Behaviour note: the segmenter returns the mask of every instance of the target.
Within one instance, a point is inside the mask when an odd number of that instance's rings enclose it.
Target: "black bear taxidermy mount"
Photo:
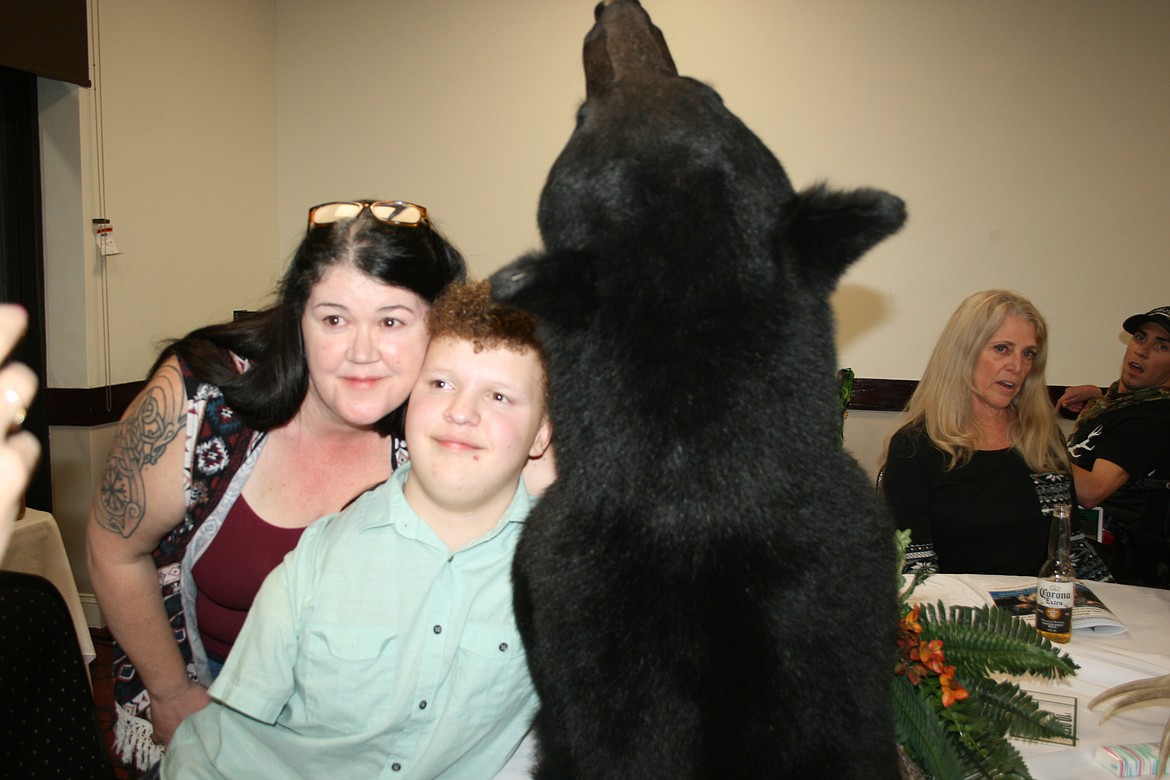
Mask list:
[[[544,247],[492,275],[495,298],[537,315],[548,360],[558,479],[532,512],[513,564],[516,612],[541,706],[535,723],[539,749],[538,778],[895,778],[898,774],[890,691],[896,626],[894,530],[865,474],[842,449],[833,320],[828,298],[846,267],[905,222],[904,202],[880,190],[837,191],[818,185],[797,193],[777,159],[706,84],[679,75],[662,35],[636,0],[600,4],[583,49],[587,96],[567,145],[553,166],[541,196],[538,218]]]

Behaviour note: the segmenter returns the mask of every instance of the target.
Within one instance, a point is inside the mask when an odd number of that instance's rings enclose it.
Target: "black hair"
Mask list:
[[[365,210],[353,219],[313,227],[298,248],[278,288],[276,301],[266,308],[233,321],[202,327],[167,345],[150,371],[152,375],[171,354],[181,358],[199,380],[220,387],[227,403],[250,428],[265,432],[289,422],[299,409],[308,390],[308,372],[300,324],[310,292],[329,267],[346,264],[379,281],[410,290],[431,304],[450,282],[466,279],[465,259],[428,221],[414,227],[384,223]],[[375,427],[381,435],[402,434],[405,403],[381,419]],[[226,349],[252,361],[249,370],[238,374]]]

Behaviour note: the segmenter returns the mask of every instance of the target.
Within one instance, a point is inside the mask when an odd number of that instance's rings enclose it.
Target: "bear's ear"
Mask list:
[[[830,190],[823,184],[817,184],[800,193],[790,207],[792,211],[786,223],[785,239],[795,254],[798,273],[819,286],[832,286],[849,265],[882,240],[898,231],[906,220],[906,206],[900,198],[880,190],[866,188],[847,192]]]
[[[567,250],[528,254],[492,274],[489,279],[493,298],[500,303],[531,313],[539,319],[567,327],[583,324],[597,309],[597,292],[594,276],[594,265],[589,255],[583,252]]]

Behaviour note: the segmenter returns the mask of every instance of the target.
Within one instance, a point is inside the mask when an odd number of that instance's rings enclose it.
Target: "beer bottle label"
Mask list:
[[[1075,593],[1075,586],[1073,582],[1065,582],[1046,580],[1041,580],[1038,585],[1036,604],[1036,625],[1039,630],[1050,633],[1062,634],[1070,632]]]

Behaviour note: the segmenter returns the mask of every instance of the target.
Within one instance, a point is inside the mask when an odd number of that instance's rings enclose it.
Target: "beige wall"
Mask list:
[[[536,245],[535,211],[542,179],[569,134],[583,90],[580,43],[591,22],[593,0],[405,3],[382,0],[205,0],[95,0],[101,25],[100,92],[59,87],[82,152],[57,155],[56,187],[46,189],[46,213],[65,209],[68,218],[46,238],[61,248],[49,253],[50,381],[61,386],[96,386],[104,382],[100,270],[87,241],[95,201],[92,105],[100,94],[104,131],[106,211],[124,254],[109,261],[111,381],[141,378],[160,339],[260,304],[303,231],[305,208],[323,200],[372,196],[414,199],[428,207],[481,276]],[[1006,285],[1031,297],[1049,318],[1053,333],[1048,380],[1055,384],[1111,381],[1121,355],[1119,321],[1127,314],[1170,302],[1164,271],[1170,251],[1170,158],[1164,147],[1170,116],[1170,4],[1153,0],[989,0],[979,3],[941,3],[934,0],[723,0],[644,0],[684,73],[708,81],[781,158],[798,188],[824,178],[841,187],[877,185],[903,196],[911,210],[908,226],[849,270],[835,297],[841,363],[865,377],[917,378],[942,323],[963,296],[978,289]],[[847,426],[847,445],[869,469],[896,415],[854,412]],[[101,464],[63,474],[55,440],[56,494],[87,495]],[[68,535],[84,521],[73,506],[60,517]]]
[[[825,177],[840,187],[879,185],[906,198],[911,214],[907,229],[862,260],[845,276],[835,297],[840,363],[867,377],[917,378],[942,324],[965,294],[990,287],[1012,287],[1031,297],[1052,322],[1049,382],[1056,384],[1111,381],[1121,356],[1121,318],[1170,301],[1170,286],[1163,281],[1170,242],[1169,157],[1161,141],[1170,122],[1170,51],[1161,43],[1170,32],[1170,4],[1140,1],[1107,4],[1073,1],[948,3],[919,0],[796,2],[761,0],[647,2],[646,6],[666,36],[681,72],[708,81],[781,158],[798,188]],[[280,214],[282,254],[292,252],[307,205],[318,200],[370,195],[416,199],[430,207],[481,275],[539,243],[533,218],[543,177],[571,130],[575,107],[584,96],[579,43],[590,22],[588,2],[435,3],[409,7],[372,1],[331,5],[327,16],[312,2],[281,2],[279,13]],[[875,470],[882,441],[898,415],[856,412],[847,425],[847,445],[867,469]],[[387,73],[386,90],[377,94],[362,79],[339,83],[337,71]]]
[[[91,25],[97,24],[93,90],[40,80],[49,386],[93,387],[142,379],[160,341],[211,321],[230,318],[232,310],[262,304],[282,264],[277,250],[275,4],[272,0],[203,0],[198,3],[98,0],[91,4]],[[84,561],[84,518],[113,434],[113,425],[92,430],[58,427],[50,429],[55,511],[82,592],[91,589]],[[105,275],[94,248],[91,220],[102,215],[112,220],[120,254],[109,257]]]
[[[1146,0],[941,3],[934,0],[798,0],[645,0],[683,72],[713,83],[728,103],[780,156],[797,187],[825,178],[842,187],[878,185],[906,198],[911,218],[903,233],[879,247],[847,274],[835,299],[840,325],[841,363],[868,377],[917,378],[943,321],[966,293],[994,286],[1014,287],[1032,298],[1053,322],[1052,383],[1106,382],[1117,371],[1119,322],[1125,314],[1170,302],[1170,287],[1163,280],[1170,241],[1170,159],[1164,141],[1169,124],[1170,4]],[[306,205],[321,199],[375,194],[416,199],[430,207],[483,274],[538,243],[533,217],[543,176],[571,130],[574,110],[584,95],[579,44],[591,20],[592,2],[406,3],[283,1],[278,8],[280,241],[286,256],[299,236]]]

